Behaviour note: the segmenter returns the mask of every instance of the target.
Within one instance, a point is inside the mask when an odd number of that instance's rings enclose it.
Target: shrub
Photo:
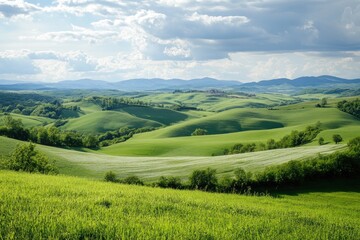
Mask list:
[[[180,178],[176,177],[167,177],[161,176],[159,180],[156,184],[158,186],[162,188],[166,188],[181,189],[183,188],[183,185]]]
[[[323,145],[324,143],[324,138],[322,137],[321,136],[318,140],[319,145]]]
[[[194,136],[205,135],[207,134],[207,130],[199,128],[195,129],[195,131],[190,135]]]
[[[139,177],[135,176],[131,176],[127,177],[119,182],[121,182],[121,183],[133,185],[144,185],[144,183]]]
[[[116,174],[114,172],[110,171],[106,173],[104,179],[105,181],[110,182],[116,182],[118,181],[117,178]]]
[[[31,143],[28,144],[23,144],[16,147],[14,151],[11,155],[6,165],[8,169],[18,171],[32,172],[36,172],[46,174],[52,173],[55,174],[59,172],[54,165],[50,163],[48,158],[44,155],[36,150],[35,149],[35,145]]]
[[[208,168],[205,170],[194,170],[190,177],[190,188],[195,189],[207,191],[215,191],[217,187],[218,181],[216,175],[216,171],[217,170]]]

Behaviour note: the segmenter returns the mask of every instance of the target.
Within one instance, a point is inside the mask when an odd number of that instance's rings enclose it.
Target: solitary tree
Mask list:
[[[195,131],[190,135],[194,136],[205,135],[207,134],[207,130],[199,128],[195,129]]]
[[[319,145],[323,145],[324,143],[324,138],[322,137],[321,136],[318,140]]]
[[[338,134],[334,134],[333,137],[333,141],[337,144],[343,140],[343,138]]]
[[[325,107],[327,104],[327,99],[326,98],[322,98],[321,101],[321,107]]]
[[[54,165],[50,163],[48,158],[43,154],[35,150],[35,145],[31,143],[27,144],[18,145],[10,157],[7,166],[8,169],[18,171],[33,172],[44,173],[42,174],[55,173],[55,175],[58,171]]]

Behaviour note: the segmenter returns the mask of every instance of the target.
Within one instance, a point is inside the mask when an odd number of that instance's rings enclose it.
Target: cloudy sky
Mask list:
[[[354,0],[169,0],[52,0],[0,0],[0,79],[48,81],[87,78],[115,81],[133,78],[177,78],[188,79],[208,76],[220,79],[237,80],[245,82],[282,77],[293,78],[306,75],[333,75],[346,78],[360,78],[360,0]]]

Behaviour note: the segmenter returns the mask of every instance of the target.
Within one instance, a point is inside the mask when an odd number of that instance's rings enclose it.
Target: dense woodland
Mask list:
[[[360,118],[360,99],[356,98],[358,99],[356,99],[352,101],[348,101],[344,100],[339,102],[337,105],[338,108],[342,111],[350,114],[356,116],[354,117]]]

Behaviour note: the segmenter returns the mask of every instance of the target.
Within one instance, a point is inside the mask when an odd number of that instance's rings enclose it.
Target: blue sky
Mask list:
[[[142,1],[88,0],[0,0],[0,79],[48,81],[87,78],[115,81],[133,78],[177,78],[188,79],[208,76],[220,79],[237,80],[244,82],[283,77],[292,78],[311,75],[334,75],[346,78],[360,78],[360,0],[252,0],[248,1],[236,0],[146,0]]]

